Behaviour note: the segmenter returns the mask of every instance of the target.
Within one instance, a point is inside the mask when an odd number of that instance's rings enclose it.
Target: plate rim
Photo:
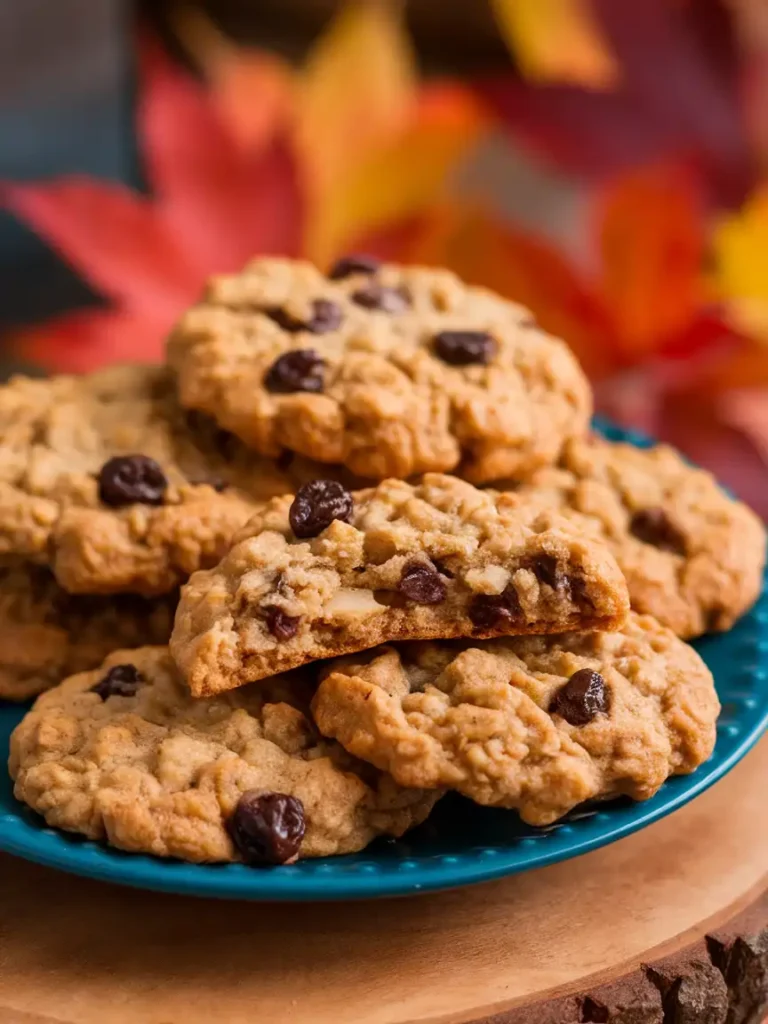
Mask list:
[[[255,869],[239,864],[195,864],[117,850],[77,837],[70,848],[67,837],[46,826],[35,830],[18,816],[15,823],[31,834],[16,839],[7,833],[0,816],[0,851],[70,874],[132,888],[203,898],[236,899],[264,902],[319,902],[398,897],[462,888],[561,863],[619,841],[684,807],[722,779],[754,747],[768,727],[768,701],[763,714],[730,755],[707,774],[676,777],[696,780],[655,807],[640,803],[606,813],[621,816],[614,827],[587,834],[564,850],[554,845],[528,854],[523,863],[510,864],[501,853],[486,858],[481,851],[460,855],[472,859],[449,872],[444,864],[435,869],[419,863],[420,881],[409,881],[407,873],[337,875],[289,874],[290,869]],[[35,837],[52,832],[62,846],[51,849],[36,846]],[[90,860],[91,845],[112,859]],[[128,871],[117,871],[117,858],[124,858]],[[86,858],[77,854],[86,843]],[[638,808],[646,808],[645,813],[637,814]]]
[[[727,755],[717,758],[717,744],[712,756],[695,774],[670,778],[650,800],[607,809],[595,815],[596,820],[579,826],[583,833],[562,843],[540,843],[520,854],[520,840],[504,852],[492,848],[458,851],[449,863],[444,859],[452,854],[431,854],[428,859],[416,853],[399,861],[397,870],[385,873],[361,871],[334,873],[334,866],[346,858],[325,858],[309,873],[291,865],[263,870],[239,864],[196,864],[123,851],[47,826],[41,817],[39,827],[29,823],[20,813],[0,812],[0,851],[71,874],[123,886],[203,898],[312,902],[351,900],[414,895],[474,885],[562,862],[614,843],[677,811],[722,779],[755,745],[768,728],[768,690],[761,709]],[[768,601],[768,573],[766,569],[760,598],[745,618],[753,615],[760,635],[756,643],[758,657],[754,672],[768,682]],[[600,418],[595,423],[601,433],[643,448],[655,443],[648,437]],[[328,875],[323,874],[323,864],[328,864]],[[560,828],[551,833],[565,835]],[[610,825],[602,826],[610,815]]]

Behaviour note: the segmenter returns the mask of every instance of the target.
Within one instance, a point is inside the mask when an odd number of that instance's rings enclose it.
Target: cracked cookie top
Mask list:
[[[398,787],[388,776],[348,755],[337,743],[321,738],[309,719],[307,702],[314,680],[284,677],[211,700],[194,700],[179,679],[165,647],[146,647],[112,653],[99,669],[74,676],[41,697],[13,733],[9,766],[15,782],[15,795],[44,816],[49,825],[101,839],[121,849],[200,862],[243,860],[256,866],[360,850],[379,834],[399,835],[425,818],[439,794]]]
[[[555,460],[567,438],[585,433],[591,410],[591,390],[575,358],[564,343],[540,330],[527,310],[483,289],[467,286],[447,270],[400,266],[357,258],[342,259],[326,276],[309,263],[274,258],[253,260],[241,274],[212,278],[203,301],[185,315],[170,338],[167,358],[178,374],[181,403],[209,414],[259,452],[275,457],[284,447],[322,462],[341,463],[358,475],[375,479],[457,469],[475,483],[524,474]]]
[[[289,476],[270,461],[255,456],[234,438],[200,415],[188,415],[176,402],[174,376],[164,368],[116,367],[83,377],[61,376],[43,380],[16,378],[0,390],[0,553],[50,565],[60,583],[69,591],[89,593],[126,591],[155,595],[172,590],[195,569],[217,563],[236,529],[246,521],[260,500],[294,489]]]
[[[568,443],[557,468],[543,469],[514,490],[523,504],[537,510],[550,510],[571,519],[588,535],[609,544],[627,580],[632,606],[639,612],[651,614],[684,638],[727,629],[753,604],[761,591],[766,549],[765,527],[748,507],[728,496],[710,474],[687,463],[677,452],[665,445],[644,449],[596,438]]]
[[[621,631],[473,641],[448,641],[383,647],[331,663],[312,703],[318,728],[357,756],[389,772],[404,786],[453,788],[481,804],[517,809],[525,822],[546,826],[585,800],[627,795],[637,800],[651,798],[669,775],[693,772],[712,752],[719,706],[711,674],[697,653],[651,617],[632,614]]]

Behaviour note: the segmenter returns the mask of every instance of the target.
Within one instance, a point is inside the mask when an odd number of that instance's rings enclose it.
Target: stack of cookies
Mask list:
[[[0,389],[0,699],[20,700],[33,696],[72,673],[94,667],[116,647],[168,642],[179,585],[197,568],[217,564],[236,529],[245,523],[262,500],[292,487],[291,478],[272,461],[258,457],[203,416],[185,411],[177,402],[173,374],[166,368],[118,367],[84,377],[61,377],[45,380],[16,379]]]
[[[81,378],[13,381],[0,390],[0,525],[1,697],[14,700],[42,693],[13,734],[10,763],[16,794],[51,824],[128,850],[203,862],[239,860],[259,866],[360,850],[379,835],[398,836],[422,821],[449,789],[483,805],[508,808],[533,825],[548,825],[587,799],[650,798],[670,775],[694,771],[712,752],[719,706],[710,672],[686,639],[731,626],[760,592],[766,539],[759,519],[669,448],[638,449],[590,436],[591,389],[566,345],[540,330],[527,311],[444,271],[396,266],[348,256],[324,274],[307,264],[281,259],[256,260],[240,275],[217,278],[173,332],[163,368],[122,367]]]

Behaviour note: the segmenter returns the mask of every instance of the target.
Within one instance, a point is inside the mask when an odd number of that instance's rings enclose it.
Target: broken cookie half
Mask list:
[[[269,500],[241,532],[230,552],[215,569],[195,573],[183,589],[170,651],[194,695],[211,695],[314,660],[351,653],[394,640],[493,636],[618,628],[628,612],[628,588],[613,556],[606,547],[583,536],[576,527],[554,516],[522,510],[514,497],[487,493],[451,476],[428,473],[418,485],[389,479],[370,489],[350,493],[336,481],[316,480],[304,485],[296,495]]]

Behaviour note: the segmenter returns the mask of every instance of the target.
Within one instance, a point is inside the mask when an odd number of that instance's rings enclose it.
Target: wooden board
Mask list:
[[[726,779],[688,807],[639,834],[588,856],[520,877],[450,893],[406,899],[339,905],[269,905],[208,901],[139,892],[80,880],[0,856],[0,1024],[318,1024],[571,1024],[602,1021],[617,1024],[758,1024],[768,1010],[768,738]]]

